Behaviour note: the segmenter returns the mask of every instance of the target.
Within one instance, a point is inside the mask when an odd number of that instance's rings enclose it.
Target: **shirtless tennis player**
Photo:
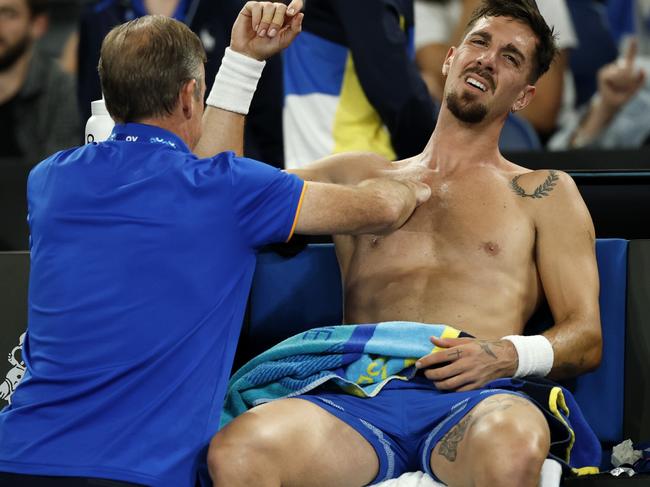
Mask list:
[[[426,470],[450,486],[537,486],[542,464],[549,451],[550,431],[544,415],[528,400],[512,394],[483,394],[480,387],[495,378],[546,375],[553,379],[567,378],[594,369],[600,362],[601,340],[593,222],[570,176],[557,171],[530,171],[505,159],[498,151],[498,139],[508,112],[522,110],[535,94],[535,81],[546,71],[556,51],[551,33],[532,0],[486,0],[470,21],[462,44],[450,49],[442,69],[447,78],[444,99],[435,131],[423,153],[395,164],[367,154],[338,154],[296,173],[305,179],[350,184],[385,173],[406,173],[423,164],[434,170],[427,178],[433,194],[398,231],[384,235],[334,237],[345,288],[345,322],[364,323],[398,320],[448,324],[479,338],[432,339],[441,350],[419,359],[423,379],[410,386],[388,387],[375,398],[365,399],[328,393],[326,400],[311,396],[273,401],[241,415],[214,438],[209,455],[210,470],[215,486],[361,486],[381,480],[390,467],[394,476],[411,468]],[[545,298],[556,322],[544,335],[522,337],[525,323]],[[470,407],[449,421],[454,404],[467,397]],[[422,439],[435,429],[447,432],[427,447]],[[407,405],[405,417],[392,413],[397,402]]]

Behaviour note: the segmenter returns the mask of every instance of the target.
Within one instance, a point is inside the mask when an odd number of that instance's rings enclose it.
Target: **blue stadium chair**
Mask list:
[[[342,295],[341,280],[333,244],[310,244],[301,252],[292,257],[284,257],[266,250],[259,254],[249,304],[248,321],[242,335],[242,346],[246,348],[250,358],[291,335],[312,327],[339,324],[342,319]],[[604,348],[601,366],[595,371],[584,375],[567,385],[573,392],[585,415],[601,442],[607,446],[623,440],[624,352],[626,322],[627,240],[617,239],[599,239],[596,246],[601,288],[600,301]],[[533,334],[550,325],[548,308],[540,310],[533,318],[527,330]]]

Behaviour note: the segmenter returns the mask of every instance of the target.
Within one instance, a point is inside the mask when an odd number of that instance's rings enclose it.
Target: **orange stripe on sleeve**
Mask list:
[[[304,182],[300,197],[296,211],[293,223],[291,228],[290,233],[286,241],[287,242],[291,239],[294,233],[298,220],[300,214],[303,201],[307,186],[307,182]]]

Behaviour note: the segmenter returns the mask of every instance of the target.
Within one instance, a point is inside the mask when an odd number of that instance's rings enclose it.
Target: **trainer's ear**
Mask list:
[[[442,66],[442,72],[443,76],[447,76],[448,73],[455,54],[455,47],[451,46],[449,49]]]
[[[198,82],[196,79],[191,79],[186,82],[182,85],[181,90],[179,96],[179,102],[182,109],[183,114],[187,120],[191,119],[194,114],[196,93]]]

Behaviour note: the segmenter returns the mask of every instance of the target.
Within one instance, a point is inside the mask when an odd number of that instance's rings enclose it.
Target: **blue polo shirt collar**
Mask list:
[[[177,135],[169,131],[159,127],[150,125],[135,123],[128,123],[126,124],[116,124],[111,134],[108,139],[110,141],[124,141],[134,143],[162,144],[179,151],[187,153],[191,152],[183,140]]]

